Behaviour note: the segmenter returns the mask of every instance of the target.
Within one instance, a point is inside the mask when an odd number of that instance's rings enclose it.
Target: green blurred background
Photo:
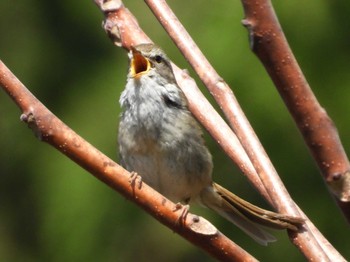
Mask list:
[[[156,221],[51,147],[38,141],[27,127],[19,121],[20,111],[4,92],[0,90],[0,261],[200,261],[214,260]],[[0,58],[33,93],[54,113],[83,137],[111,158],[116,159],[116,140],[119,109],[118,99],[125,83],[128,58],[124,50],[113,46],[101,28],[102,14],[92,1],[0,1]],[[239,1],[196,1],[169,1],[174,10],[199,46],[219,73],[231,86],[292,196],[320,230],[346,258],[350,258],[349,239],[349,227],[331,198],[293,122],[264,69],[249,49],[247,32],[240,22],[244,15]],[[275,8],[290,44],[313,90],[338,127],[345,148],[349,153],[350,139],[348,135],[350,128],[348,102],[350,98],[350,48],[349,23],[350,2],[346,1],[275,1]],[[261,247],[228,222],[209,211],[193,206],[190,211],[206,217],[229,237],[262,261],[304,261],[303,257],[295,247],[290,244],[285,232],[274,232],[279,241],[267,247]],[[210,137],[206,137],[215,162],[214,179],[255,204],[268,207]],[[168,53],[169,57],[182,68],[190,68],[143,1],[124,1],[128,8],[135,14],[146,33]]]

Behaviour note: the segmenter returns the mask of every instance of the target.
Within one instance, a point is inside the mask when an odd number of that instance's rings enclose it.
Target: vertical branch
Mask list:
[[[350,222],[350,164],[340,140],[337,130],[333,122],[324,109],[320,105],[307,82],[289,46],[281,28],[270,1],[268,0],[242,0],[246,18],[242,21],[249,31],[252,50],[259,58],[265,67],[294,119],[326,182],[337,201],[345,216]]]

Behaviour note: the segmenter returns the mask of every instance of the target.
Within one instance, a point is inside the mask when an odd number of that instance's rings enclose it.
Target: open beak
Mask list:
[[[143,56],[140,52],[133,47],[131,49],[132,51],[132,55],[130,67],[132,77],[138,77],[142,75],[143,74],[148,72],[150,68],[150,63],[148,59]]]

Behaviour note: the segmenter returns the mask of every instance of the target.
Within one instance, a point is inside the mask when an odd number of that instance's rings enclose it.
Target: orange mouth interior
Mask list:
[[[137,52],[133,52],[133,57],[131,63],[131,75],[135,77],[148,72],[150,68],[150,64],[149,60]]]

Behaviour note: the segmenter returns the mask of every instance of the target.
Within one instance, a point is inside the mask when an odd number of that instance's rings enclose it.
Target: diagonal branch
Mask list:
[[[0,83],[23,111],[22,119],[32,128],[40,139],[51,144],[89,171],[101,180],[120,192],[125,196],[135,202],[160,221],[192,242],[206,250],[215,257],[224,261],[243,260],[255,261],[255,259],[218,232],[211,224],[190,214],[186,218],[185,226],[179,222],[182,218],[180,212],[174,212],[175,205],[144,184],[140,189],[138,177],[130,178],[130,174],[83,140],[53,115],[38,101],[24,87],[9,71],[0,61]],[[137,43],[150,41],[138,26],[136,21],[133,17],[122,5],[121,1],[115,1],[95,0],[107,17],[105,27],[111,38],[115,44],[124,46],[126,48]],[[296,244],[301,245],[306,244],[306,248],[300,248],[309,259],[326,260],[327,258],[341,260],[341,256],[334,250],[334,254],[328,254],[332,249],[331,245],[326,253],[316,245],[310,229],[314,226],[309,221],[305,232],[293,237]],[[224,145],[229,137],[230,145],[225,151],[230,152],[234,158],[237,151],[232,146],[237,144],[244,156],[238,160],[243,164],[245,174],[250,173],[254,176],[260,192],[271,202],[271,199],[258,179],[254,168],[245,152],[232,132],[229,128],[224,133],[212,131],[214,135],[222,136],[219,141]],[[196,103],[194,98],[202,96],[191,79],[183,72],[176,68],[177,76],[185,91],[188,83],[195,86],[188,89],[196,96],[189,96],[190,91],[184,93],[192,99],[191,110],[196,109]],[[209,126],[211,122],[216,117],[214,113],[208,118],[199,118],[203,123]],[[319,237],[320,246],[330,244],[324,239]],[[303,240],[308,238],[312,245],[308,246]],[[221,83],[216,88],[222,88]],[[217,130],[218,124],[214,122]],[[207,113],[207,107],[203,112]],[[138,40],[137,36],[142,36]]]
[[[157,18],[202,80],[223,110],[228,120],[235,131],[255,168],[271,199],[273,199],[273,203],[277,210],[294,215],[299,214],[306,217],[290,197],[272,164],[240,107],[230,88],[211,66],[180,22],[164,0],[145,0]],[[311,222],[312,221],[306,220],[307,230],[296,237],[292,235],[292,240],[308,259],[324,260],[341,258],[340,254],[336,251]]]
[[[165,198],[156,191],[142,182],[138,176],[132,175],[95,148],[78,135],[48,110],[41,102],[37,100],[0,60],[0,84],[21,110],[22,111],[21,120],[27,123],[39,139],[50,144],[89,172],[97,178],[142,208],[156,219],[183,237],[204,250],[216,258],[223,261],[236,261],[240,260],[253,261],[257,260],[234,243],[220,232],[211,224],[207,220],[189,213],[183,217],[184,210]]]
[[[225,152],[249,179],[258,191],[272,204],[272,201],[255,170],[249,158],[235,134],[232,130],[215,110],[201,92],[192,78],[188,75],[186,71],[179,69],[176,65],[172,64],[177,81],[180,86],[186,95],[189,103],[189,107],[191,111],[206,129],[219,144]],[[126,49],[130,49],[130,46],[136,45],[142,43],[152,42],[139,26],[136,19],[124,5],[120,0],[113,0],[105,2],[102,0],[95,0],[95,2],[105,14],[105,20],[103,26],[107,34],[116,46],[120,46]]]
[[[281,28],[270,1],[266,0],[250,1],[252,0],[242,0],[246,18],[243,21],[249,32],[252,50],[259,58],[265,67],[294,119],[320,170],[330,190],[333,194],[347,219],[350,223],[350,163],[342,145],[334,123],[321,106],[317,100],[306,80],[290,48]]]
[[[119,8],[112,8],[107,10],[103,10],[106,16],[105,26],[106,24],[111,28],[105,27],[106,30],[111,37],[111,32],[110,28],[118,32],[118,44],[127,48],[130,43],[136,44],[149,41],[149,38],[144,39],[144,34],[139,28],[134,18],[129,18],[126,14],[130,14],[119,1],[109,1],[109,3],[114,2],[120,3]],[[337,258],[341,259],[341,257],[337,251],[333,249],[326,239],[321,235],[311,222],[308,221],[308,230],[294,239],[295,243],[309,259],[320,259]],[[171,36],[178,34],[181,36],[184,31],[180,23],[179,23],[171,18],[176,18],[174,14],[167,9],[165,12],[164,9],[155,16],[162,22],[165,28],[175,28],[168,30]],[[204,118],[194,110],[198,104],[188,92],[192,88],[187,88],[186,83],[182,82],[181,77],[178,82],[193,105],[191,108],[192,111],[203,125],[206,127],[211,125],[207,122],[208,118]],[[193,41],[188,45],[195,57],[198,58],[198,52],[193,52],[196,51],[196,47]],[[320,245],[321,243],[331,247],[328,251],[327,256]],[[221,78],[217,78],[217,82],[214,81],[214,85],[219,82],[218,89],[222,88],[224,83],[220,83]],[[208,69],[206,61],[199,59],[200,63],[198,64],[204,64],[205,71]],[[267,170],[272,167],[272,173],[275,173],[272,164],[267,166]],[[272,182],[270,188],[273,193],[274,190],[273,183]],[[165,1],[161,1],[162,7],[164,8]],[[101,1],[94,1],[101,6]],[[223,92],[215,95],[221,94],[225,95],[227,94]],[[175,73],[177,74],[180,72],[175,69]],[[245,124],[249,126],[248,120]],[[125,27],[126,24],[132,27]],[[250,177],[253,181],[257,181],[251,178],[255,176]],[[182,42],[181,44],[186,44],[186,42]],[[230,93],[228,93],[228,97],[230,98]],[[210,82],[212,80],[206,79]],[[243,114],[243,121],[245,118]],[[293,201],[291,205],[293,208]],[[184,53],[186,48],[183,49]],[[296,209],[293,210],[297,213]],[[185,40],[191,40],[190,38]],[[287,200],[289,197],[287,194]],[[317,240],[314,235],[318,238]],[[278,180],[277,173],[276,176]]]
[[[288,204],[291,200],[288,193],[275,171],[256,135],[245,116],[240,106],[233,93],[227,84],[217,73],[195,43],[191,37],[164,0],[147,0],[145,1],[175,43],[196,72],[202,81],[206,86],[222,109],[232,128],[237,135],[256,170],[262,183],[267,190],[273,206],[278,210],[282,212],[297,215],[299,214],[288,207],[293,205],[292,203]],[[255,175],[254,177],[249,177],[250,180],[256,179]],[[272,173],[276,174],[274,177],[270,175]]]

